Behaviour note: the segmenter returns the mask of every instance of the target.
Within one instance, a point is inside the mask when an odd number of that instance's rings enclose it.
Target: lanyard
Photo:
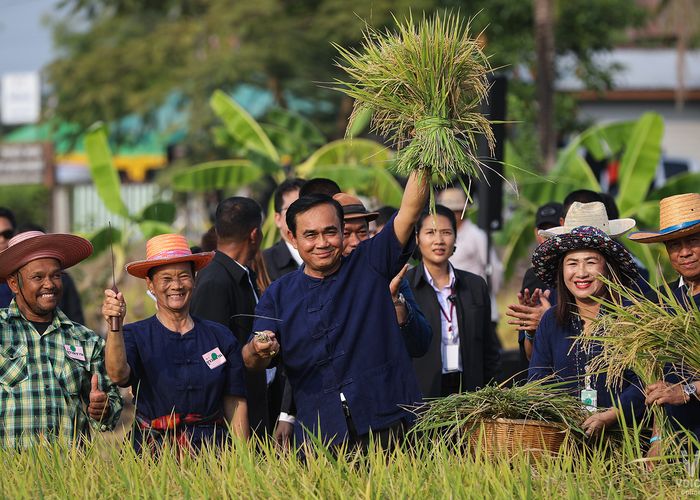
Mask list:
[[[441,314],[447,322],[448,328],[448,333],[451,342],[455,342],[456,339],[453,330],[453,322],[455,306],[454,302],[448,298],[447,300],[449,303],[449,314],[442,306],[439,299],[438,304]],[[452,286],[450,297],[454,297],[454,289]]]

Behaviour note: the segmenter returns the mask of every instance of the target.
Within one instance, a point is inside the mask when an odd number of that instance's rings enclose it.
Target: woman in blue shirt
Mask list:
[[[549,286],[557,286],[557,305],[549,309],[543,316],[536,333],[532,358],[530,362],[529,379],[540,379],[554,375],[560,380],[566,382],[571,389],[593,413],[581,426],[589,436],[618,422],[619,409],[623,410],[627,422],[631,421],[632,415],[639,419],[644,409],[644,399],[635,376],[629,372],[620,391],[611,392],[605,387],[605,375],[589,373],[589,363],[600,351],[594,347],[586,350],[574,339],[590,329],[594,319],[602,312],[596,298],[610,297],[610,291],[597,277],[601,275],[629,286],[635,283],[638,273],[631,254],[621,245],[600,229],[589,226],[579,226],[566,233],[554,236],[542,243],[533,254],[532,260],[536,274]]]
[[[244,368],[237,339],[227,328],[217,323],[192,317],[189,312],[194,283],[194,273],[212,261],[213,252],[192,254],[184,237],[176,234],[155,236],[147,242],[147,259],[127,264],[126,271],[133,276],[145,279],[149,291],[156,297],[157,313],[150,318],[120,327],[127,309],[122,294],[106,289],[102,312],[110,326],[105,352],[106,370],[111,379],[122,387],[131,386],[135,396],[136,416],[135,449],[140,450],[145,443],[154,451],[167,436],[182,449],[199,449],[204,443],[220,445],[225,441],[229,427],[236,436],[248,438],[249,434],[245,388]]]

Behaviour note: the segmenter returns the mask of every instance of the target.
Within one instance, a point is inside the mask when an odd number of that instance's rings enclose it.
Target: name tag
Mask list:
[[[583,389],[580,393],[580,397],[581,401],[586,407],[589,411],[593,412],[597,410],[597,391],[594,389]]]
[[[213,369],[225,363],[226,359],[218,347],[202,355],[205,362],[210,369]]]
[[[445,367],[444,367],[446,371],[454,371],[459,370],[459,364],[460,348],[459,344],[450,344],[445,346]]]
[[[82,346],[77,346],[66,344],[64,346],[67,356],[75,360],[84,361],[86,360]]]

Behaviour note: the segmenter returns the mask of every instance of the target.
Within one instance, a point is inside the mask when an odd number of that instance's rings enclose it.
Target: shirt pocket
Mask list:
[[[83,383],[86,379],[90,381],[88,366],[87,362],[85,362],[66,357],[60,373],[59,379],[62,386],[66,393],[72,395],[80,394]]]
[[[15,348],[11,347],[0,354],[0,385],[7,389],[12,389],[28,378],[27,361],[27,352],[26,347],[21,347]]]

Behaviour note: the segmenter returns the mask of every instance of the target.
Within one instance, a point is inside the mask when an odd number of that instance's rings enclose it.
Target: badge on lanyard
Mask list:
[[[594,389],[587,388],[580,391],[580,400],[586,407],[589,411],[593,412],[597,410],[597,391]]]
[[[202,355],[205,362],[210,369],[213,369],[225,363],[226,359],[218,347]]]
[[[68,357],[75,360],[82,361],[86,360],[82,346],[78,345],[77,346],[73,345],[65,344],[64,348]]]

